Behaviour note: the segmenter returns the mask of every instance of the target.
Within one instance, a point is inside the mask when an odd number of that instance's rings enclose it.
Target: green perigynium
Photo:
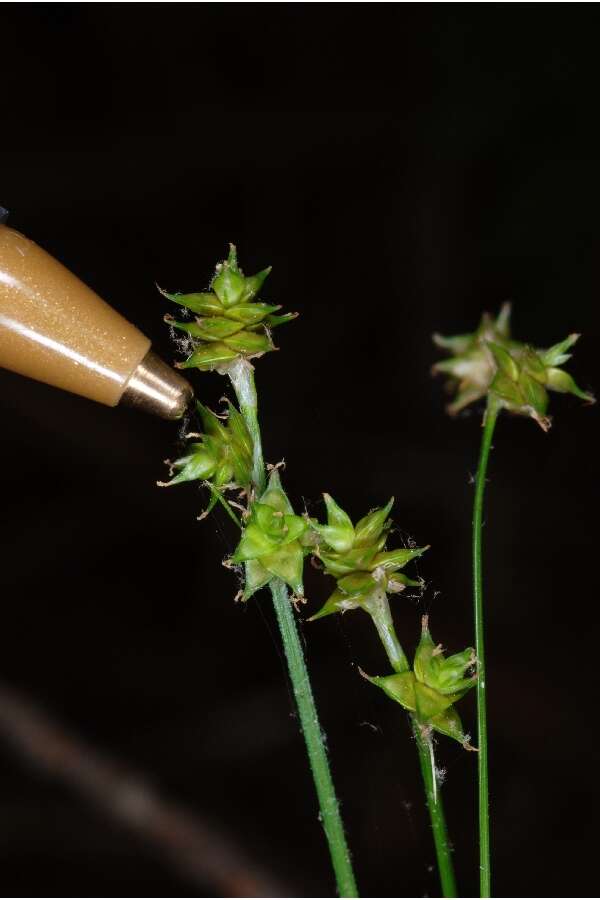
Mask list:
[[[337,579],[336,588],[319,612],[312,616],[314,620],[333,613],[362,608],[369,612],[369,603],[374,593],[398,593],[408,586],[420,587],[422,582],[412,580],[399,571],[410,561],[422,555],[428,547],[409,549],[384,550],[391,524],[388,517],[394,501],[393,497],[385,507],[375,509],[354,525],[346,512],[340,508],[329,494],[323,494],[327,512],[327,524],[320,524],[311,518],[310,525],[315,535],[316,545],[311,552],[323,564],[325,573]]]
[[[228,401],[228,417],[224,422],[205,406],[197,401],[197,408],[202,422],[203,434],[191,435],[202,440],[190,444],[186,455],[169,464],[171,470],[177,473],[168,483],[159,482],[160,486],[171,486],[185,482],[198,480],[209,482],[218,490],[228,487],[246,489],[250,483],[251,477],[253,447],[251,438],[243,418],[236,408]]]
[[[478,676],[472,672],[476,665],[475,651],[470,648],[446,658],[440,645],[435,645],[429,632],[428,617],[423,616],[421,638],[414,657],[413,669],[387,676],[377,677],[366,676],[370,682],[381,688],[393,699],[414,715],[420,725],[448,736],[458,741],[467,749],[472,749],[468,736],[464,733],[459,715],[453,705],[475,685]]]
[[[570,393],[589,403],[594,403],[594,396],[579,389],[572,376],[559,367],[572,356],[564,352],[578,340],[579,335],[573,334],[563,341],[546,350],[534,350],[526,345],[509,351],[501,345],[489,342],[488,346],[493,355],[496,366],[496,370],[489,388],[490,395],[495,399],[500,407],[519,414],[529,415],[546,431],[551,423],[546,413],[549,400],[548,389],[563,393]]]
[[[303,598],[303,562],[307,550],[302,540],[309,526],[303,517],[295,515],[289,500],[282,487],[277,469],[272,471],[267,488],[260,498],[251,504],[240,542],[230,560],[230,564],[245,563],[245,584],[241,599],[247,600],[260,588],[266,585],[274,578],[279,578],[286,582],[298,599]]]
[[[208,292],[185,294],[162,293],[171,300],[196,314],[194,321],[177,321],[168,315],[164,319],[173,327],[187,333],[192,343],[192,352],[185,362],[178,364],[178,368],[195,368],[205,371],[215,370],[224,371],[237,358],[253,358],[275,349],[271,337],[271,329],[296,317],[296,313],[278,315],[274,314],[282,307],[259,302],[257,297],[271,269],[267,268],[252,276],[246,277],[238,266],[235,246],[231,245],[228,259],[218,265]]]
[[[450,351],[451,357],[436,364],[432,371],[447,374],[451,380],[451,386],[456,388],[456,398],[448,407],[449,413],[456,413],[468,405],[486,396],[499,407],[521,415],[530,416],[546,431],[551,425],[547,416],[548,390],[572,394],[590,403],[594,402],[594,396],[582,391],[571,376],[560,367],[571,358],[567,352],[579,338],[579,334],[572,334],[563,341],[547,349],[537,349],[512,339],[509,328],[510,306],[506,303],[495,320],[485,313],[478,328],[474,333],[446,338],[436,334],[433,339],[437,345]]]

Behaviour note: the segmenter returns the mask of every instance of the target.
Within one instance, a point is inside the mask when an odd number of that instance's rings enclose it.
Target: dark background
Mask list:
[[[472,330],[482,313],[512,297],[514,336],[544,347],[577,330],[584,334],[569,368],[584,389],[598,387],[599,208],[597,11],[593,5],[23,4],[2,7],[0,201],[12,211],[11,223],[48,249],[147,333],[162,356],[175,359],[155,282],[171,290],[201,290],[232,240],[247,271],[274,265],[263,295],[302,315],[276,334],[281,351],[256,363],[267,460],[286,460],[285,482],[295,506],[318,514],[320,492],[329,490],[355,518],[394,494],[400,536],[433,546],[418,568],[429,584],[424,599],[394,599],[399,635],[412,653],[421,612],[430,611],[434,636],[453,652],[471,642],[470,519],[481,410],[452,421],[445,414],[443,384],[430,378],[432,334]],[[223,829],[296,894],[334,894],[328,859],[282,663],[268,595],[235,606],[236,578],[219,564],[235,544],[235,529],[222,515],[197,523],[205,499],[193,485],[161,492],[162,460],[177,453],[178,427],[123,409],[111,410],[0,371],[2,506],[0,679],[98,749],[145,774],[162,794]],[[597,409],[552,394],[553,430],[546,436],[532,421],[502,416],[492,457],[485,533],[495,894],[499,895],[593,895],[598,791],[596,649],[598,544]],[[412,741],[403,712],[358,677],[356,664],[375,674],[388,671],[367,617],[358,613],[301,627],[359,879],[364,895],[436,895],[433,850]],[[0,866],[5,894],[186,895],[218,893],[216,884],[192,882],[156,846],[114,822],[70,786],[27,763],[3,738],[0,744]],[[444,790],[462,894],[476,893],[475,756],[442,738],[438,753],[447,774]],[[192,375],[199,397],[216,406],[227,385],[217,375]],[[323,602],[331,585],[310,570],[306,580],[311,612]],[[474,697],[462,701],[463,721],[474,730]]]

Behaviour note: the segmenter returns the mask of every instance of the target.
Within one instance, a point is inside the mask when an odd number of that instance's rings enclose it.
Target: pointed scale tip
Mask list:
[[[336,612],[336,610],[328,608],[326,603],[318,612],[314,614],[305,621],[309,622],[313,622],[332,614]]]

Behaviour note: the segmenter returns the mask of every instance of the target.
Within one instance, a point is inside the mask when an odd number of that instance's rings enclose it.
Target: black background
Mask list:
[[[594,5],[368,5],[293,4],[25,4],[2,7],[0,201],[12,211],[11,223],[42,244],[147,333],[165,359],[175,359],[155,282],[171,290],[201,290],[232,240],[247,271],[274,265],[263,295],[302,315],[276,334],[281,351],[257,361],[266,458],[286,461],[285,482],[295,506],[318,514],[320,492],[329,490],[355,518],[394,494],[400,536],[433,546],[418,568],[429,584],[424,599],[394,599],[399,633],[412,653],[421,611],[430,611],[434,637],[453,651],[471,642],[470,514],[481,410],[452,421],[445,414],[443,384],[430,378],[433,330],[451,334],[473,329],[481,313],[512,297],[514,336],[544,347],[577,330],[584,334],[569,368],[584,388],[598,388],[599,209],[597,12]],[[237,579],[219,565],[235,542],[235,529],[222,515],[197,523],[205,499],[192,485],[161,492],[162,460],[177,452],[178,427],[123,409],[111,410],[0,371],[2,507],[1,678],[97,747],[145,773],[166,795],[223,826],[298,893],[332,895],[334,887],[266,593],[244,607],[232,604]],[[502,416],[492,457],[485,532],[495,892],[500,896],[595,894],[597,759],[597,409],[553,394],[554,427],[547,436],[531,421]],[[433,853],[414,750],[403,712],[358,677],[356,665],[380,674],[388,670],[368,619],[359,612],[302,628],[362,893],[418,896],[437,893]],[[0,743],[0,866],[5,894],[212,894],[175,871],[156,849],[111,822],[66,786],[35,771]],[[447,808],[462,894],[476,893],[474,755],[440,739]],[[227,385],[218,375],[192,375],[199,397],[216,406]],[[331,585],[311,570],[306,579],[311,611],[323,602]],[[474,697],[461,702],[464,722],[474,728]]]

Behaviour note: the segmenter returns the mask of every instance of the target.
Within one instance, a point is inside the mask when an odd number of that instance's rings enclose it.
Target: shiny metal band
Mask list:
[[[193,399],[193,391],[189,383],[164,362],[151,349],[136,368],[127,383],[120,402],[166,419],[178,419],[182,417]]]

